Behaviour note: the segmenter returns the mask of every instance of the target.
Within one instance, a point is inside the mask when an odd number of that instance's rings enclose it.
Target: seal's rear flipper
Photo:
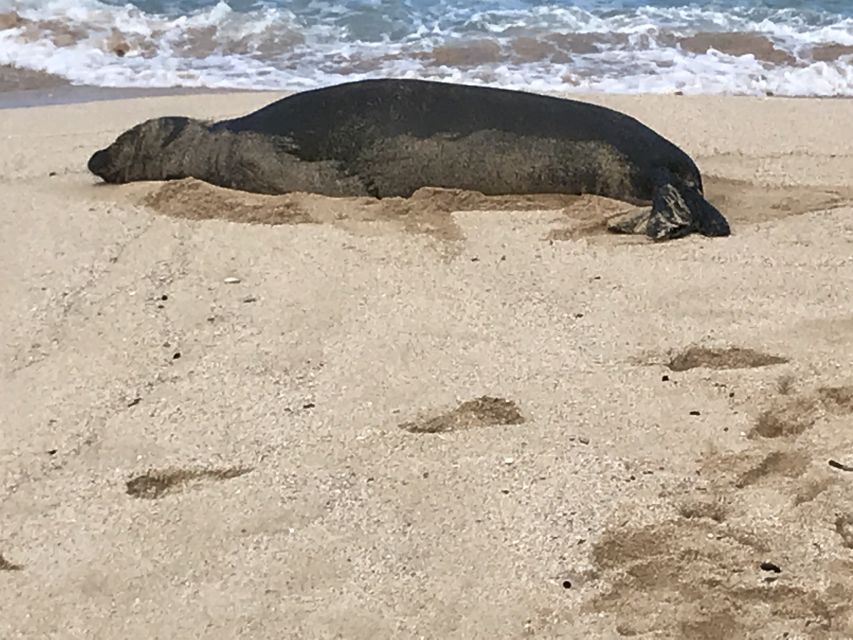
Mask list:
[[[646,231],[647,236],[655,240],[662,240],[679,238],[694,232],[713,237],[730,235],[730,228],[725,218],[714,206],[709,203],[695,187],[678,186],[675,181],[658,184],[653,196],[652,207]]]
[[[714,206],[709,203],[695,187],[678,185],[676,180],[659,183],[655,190],[651,209],[635,210],[609,223],[608,230],[615,233],[644,234],[657,241],[680,238],[693,233],[699,233],[706,236],[717,237],[730,235],[730,228],[725,218]]]
[[[701,195],[697,193],[695,197],[698,201],[696,206],[697,230],[703,235],[710,237],[727,237],[732,233],[728,222],[721,212],[709,202]]]

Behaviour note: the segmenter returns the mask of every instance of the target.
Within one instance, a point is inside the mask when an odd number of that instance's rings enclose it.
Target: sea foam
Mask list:
[[[310,0],[238,11],[222,1],[189,11],[146,11],[132,4],[117,6],[93,0],[0,1],[0,64],[54,74],[77,84],[118,87],[181,87],[301,89],[378,76],[416,77],[550,91],[656,92],[853,96],[853,17],[825,11],[739,7],[717,9],[696,5],[680,7],[584,5],[522,4],[509,0],[469,3],[440,0],[389,4],[351,0],[352,5]]]

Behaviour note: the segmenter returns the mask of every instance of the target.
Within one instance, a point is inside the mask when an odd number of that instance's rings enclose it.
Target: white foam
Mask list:
[[[381,18],[395,34],[375,32],[357,21],[379,16],[386,6],[377,0],[349,11],[346,7],[316,0],[297,10],[268,7],[247,13],[233,10],[225,1],[189,16],[150,15],[129,5],[112,7],[93,0],[0,0],[0,13],[14,9],[29,21],[56,21],[87,35],[71,46],[55,47],[47,37],[32,42],[22,37],[24,28],[0,31],[0,63],[61,75],[77,84],[126,87],[309,88],[347,80],[388,75],[484,83],[535,90],[641,92],[728,93],[795,95],[853,95],[853,56],[829,62],[808,63],[811,46],[830,43],[853,45],[853,19],[825,14],[804,17],[789,10],[772,11],[753,9],[717,11],[702,7],[642,8],[600,15],[578,7],[534,6],[521,8],[437,6],[408,18],[405,14]],[[541,62],[513,63],[509,57],[505,62],[464,69],[440,68],[411,53],[426,52],[450,40],[456,42],[486,37],[502,43],[522,34],[537,37],[547,34],[626,34],[629,42],[600,52],[572,55],[571,66]],[[734,56],[712,51],[698,56],[663,44],[665,33],[679,37],[707,31],[761,33],[800,61],[795,66],[773,66],[749,56]],[[114,29],[130,40],[141,38],[147,45],[120,58],[105,45]],[[205,32],[220,49],[201,58],[186,52],[187,38]],[[367,40],[353,37],[356,32],[368,34]]]

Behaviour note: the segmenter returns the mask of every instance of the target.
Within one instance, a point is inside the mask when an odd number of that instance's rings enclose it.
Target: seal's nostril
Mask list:
[[[89,171],[103,178],[103,173],[109,163],[109,157],[106,150],[100,150],[93,154],[89,160],[88,165]]]

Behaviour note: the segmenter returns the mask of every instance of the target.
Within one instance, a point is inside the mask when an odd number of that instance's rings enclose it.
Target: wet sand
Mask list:
[[[134,98],[197,95],[227,95],[235,92],[219,89],[180,87],[154,88],[110,87],[71,84],[64,78],[52,74],[5,65],[0,65],[0,109],[19,108],[83,103],[107,100]],[[246,91],[242,93],[263,93]]]
[[[244,93],[149,97],[4,110],[0,123],[0,303],[0,524],[0,638],[603,638],[847,638],[853,631],[853,438],[853,244],[853,101],[657,96],[586,96],[637,116],[693,154],[705,177],[708,196],[730,219],[735,234],[725,239],[690,238],[661,244],[603,233],[604,221],[626,206],[603,198],[489,198],[471,193],[426,189],[409,200],[332,199],[302,194],[266,197],[218,189],[197,181],[105,186],[85,171],[86,159],[127,127],[154,115],[230,118],[265,104],[277,95]]]

